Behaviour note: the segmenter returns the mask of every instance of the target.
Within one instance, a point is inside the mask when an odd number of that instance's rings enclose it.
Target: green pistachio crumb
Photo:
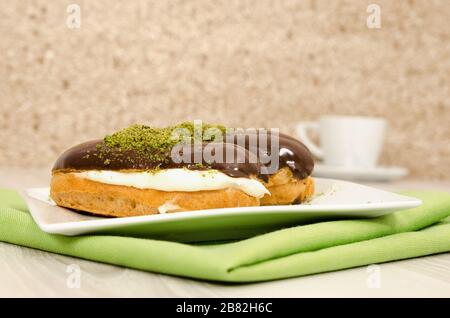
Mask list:
[[[104,141],[105,148],[100,143],[96,148],[100,150],[100,154],[114,149],[120,152],[130,151],[130,150],[142,155],[149,156],[152,160],[161,161],[167,159],[173,146],[181,142],[191,142],[200,134],[200,129],[196,129],[194,123],[190,122],[184,122],[180,124],[163,128],[156,128],[148,126],[136,124],[114,133],[110,135],[105,136]],[[224,135],[226,127],[220,125],[202,124],[202,128],[201,133],[203,141],[214,141],[216,137],[214,133],[210,134],[205,134],[205,132],[212,132],[217,131]],[[174,134],[177,132],[183,132],[180,134]],[[127,160],[132,160],[128,156]]]
[[[204,167],[205,166],[201,163],[197,163],[193,166],[200,169]]]

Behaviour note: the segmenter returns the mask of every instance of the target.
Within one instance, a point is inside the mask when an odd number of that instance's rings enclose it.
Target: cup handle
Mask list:
[[[317,145],[313,142],[311,140],[308,135],[308,131],[314,131],[318,132],[319,130],[319,124],[316,122],[301,122],[296,128],[296,132],[299,138],[306,146],[311,152],[314,155],[320,159],[323,159],[323,150]]]

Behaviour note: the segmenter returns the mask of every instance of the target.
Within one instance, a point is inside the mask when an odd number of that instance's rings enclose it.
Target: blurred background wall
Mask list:
[[[276,127],[290,134],[296,122],[315,119],[324,114],[371,115],[386,117],[390,125],[381,163],[407,166],[415,177],[448,179],[450,175],[450,2],[446,0],[425,1],[359,0],[336,1],[322,0],[185,0],[131,1],[96,0],[46,1],[15,0],[1,2],[0,10],[0,165],[46,166],[52,164],[59,152],[75,143],[98,137],[136,122],[152,125],[167,125],[178,121],[198,118],[210,122],[220,122],[231,126]],[[367,6],[370,2],[381,6],[381,29],[370,29],[366,26]],[[81,7],[81,28],[72,30],[66,26],[67,7],[72,2]]]

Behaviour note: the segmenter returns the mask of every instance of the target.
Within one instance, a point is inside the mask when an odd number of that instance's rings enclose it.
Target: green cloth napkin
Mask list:
[[[317,273],[450,251],[450,198],[450,194],[441,192],[405,192],[405,194],[423,199],[423,206],[372,219],[343,220],[323,222],[280,230],[237,242],[220,244],[196,245],[129,237],[92,235],[69,237],[47,234],[39,229],[29,214],[23,201],[16,192],[9,190],[0,190],[0,241],[111,264],[149,271],[208,280],[232,282],[251,282],[278,279]]]

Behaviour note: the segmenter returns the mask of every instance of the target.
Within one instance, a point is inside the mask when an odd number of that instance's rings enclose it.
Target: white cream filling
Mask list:
[[[164,191],[183,191],[190,192],[206,190],[217,190],[229,188],[233,188],[238,189],[253,197],[261,198],[266,194],[271,194],[262,183],[254,179],[246,178],[237,178],[231,177],[217,170],[191,170],[180,168],[175,169],[166,169],[150,172],[124,172],[105,170],[91,170],[74,173],[76,176],[98,182],[115,185],[129,186],[142,189],[152,189]]]
[[[167,201],[169,202],[166,202],[162,205],[158,207],[158,212],[161,214],[167,213],[167,212],[179,210],[181,209],[178,205],[171,203],[173,202]]]

